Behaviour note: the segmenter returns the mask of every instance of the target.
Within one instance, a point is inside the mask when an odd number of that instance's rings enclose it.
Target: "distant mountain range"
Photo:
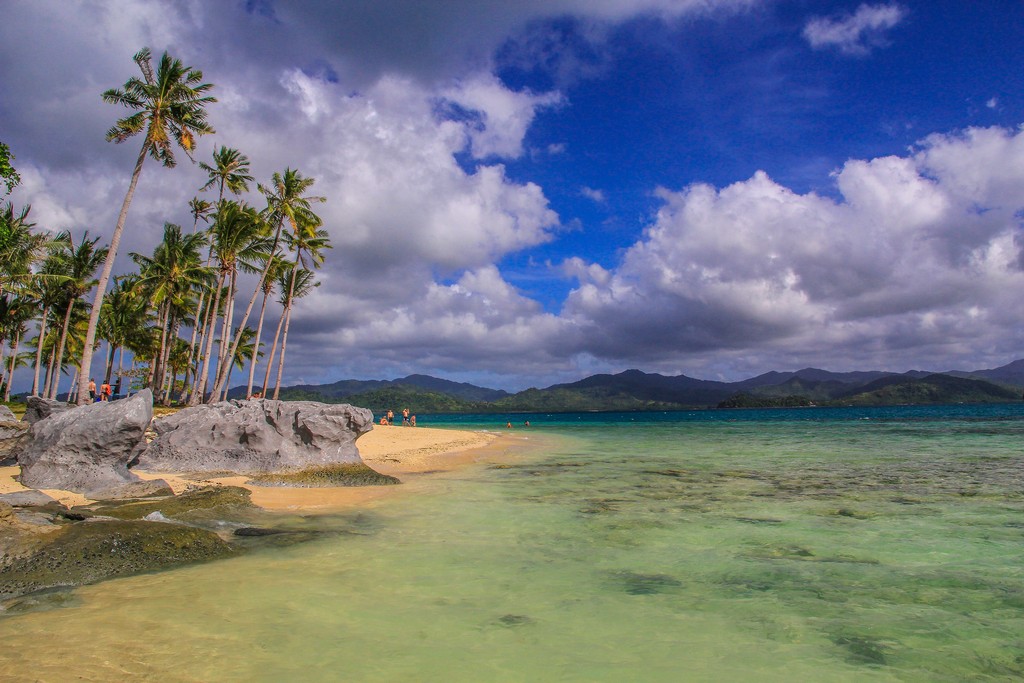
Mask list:
[[[722,382],[694,379],[684,375],[668,376],[631,370],[616,374],[597,374],[572,383],[558,384],[542,389],[533,388],[514,393],[417,374],[394,380],[345,380],[323,385],[299,385],[282,388],[282,400],[313,400],[330,403],[343,402],[370,408],[376,412],[408,408],[415,413],[462,412],[537,412],[663,410],[715,407],[751,407],[817,405],[880,405],[1013,402],[1022,400],[1024,392],[1024,358],[995,369],[934,373],[915,371],[904,373],[866,371],[837,373],[811,367],[793,372],[770,372],[739,382]],[[245,388],[237,387],[228,394],[232,398],[242,398]]]

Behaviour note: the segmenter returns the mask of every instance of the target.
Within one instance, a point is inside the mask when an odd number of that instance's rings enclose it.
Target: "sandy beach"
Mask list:
[[[487,458],[495,457],[512,445],[517,440],[506,434],[420,427],[376,426],[372,431],[359,438],[357,446],[364,462],[378,472],[399,477],[405,483],[422,475],[446,471]],[[284,511],[326,511],[365,504],[385,496],[396,495],[406,489],[406,485],[392,486],[310,488],[265,487],[249,484],[246,475],[208,479],[193,479],[166,473],[138,471],[139,476],[145,479],[164,479],[177,494],[196,485],[215,484],[241,486],[251,491],[253,503],[265,509]],[[28,490],[14,479],[21,472],[18,466],[0,467],[0,493]],[[92,502],[80,494],[64,490],[48,489],[42,491],[68,507]]]

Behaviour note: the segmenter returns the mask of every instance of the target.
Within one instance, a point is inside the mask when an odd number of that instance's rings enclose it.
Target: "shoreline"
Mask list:
[[[176,495],[190,488],[203,485],[239,486],[250,491],[253,504],[267,511],[296,512],[326,512],[365,505],[382,498],[413,490],[412,483],[420,476],[445,472],[496,456],[523,442],[511,435],[497,432],[483,432],[426,427],[377,426],[357,440],[356,445],[364,463],[380,473],[398,477],[403,483],[396,485],[308,488],[255,485],[248,483],[248,475],[204,478],[152,471],[131,470],[144,480],[165,479]],[[22,486],[15,478],[20,472],[20,466],[0,467],[0,494],[35,490]],[[78,493],[54,489],[38,489],[68,507],[95,502]]]

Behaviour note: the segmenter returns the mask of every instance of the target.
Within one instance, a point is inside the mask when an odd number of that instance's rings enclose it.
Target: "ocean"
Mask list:
[[[360,509],[329,515],[282,515],[283,526],[324,532],[312,543],[260,550],[229,560],[101,583],[48,597],[27,611],[0,616],[0,679],[16,681],[716,681],[1007,681],[1024,679],[1024,405],[567,414],[419,416],[420,425],[512,432],[514,447],[485,454],[477,465],[409,480],[409,494],[392,496]]]

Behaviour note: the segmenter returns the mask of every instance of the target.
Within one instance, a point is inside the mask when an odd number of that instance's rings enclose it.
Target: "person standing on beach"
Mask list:
[[[103,403],[109,401],[112,391],[111,385],[106,381],[104,381],[100,388],[100,399]]]
[[[403,426],[410,426],[410,412],[408,408],[404,408],[402,412],[403,418]]]
[[[88,384],[88,388],[90,400],[90,402],[95,402],[96,394],[96,385],[94,379],[95,378],[91,378]]]
[[[386,415],[387,419],[387,423],[389,426],[393,425],[394,415],[394,414],[393,410],[389,409]]]

